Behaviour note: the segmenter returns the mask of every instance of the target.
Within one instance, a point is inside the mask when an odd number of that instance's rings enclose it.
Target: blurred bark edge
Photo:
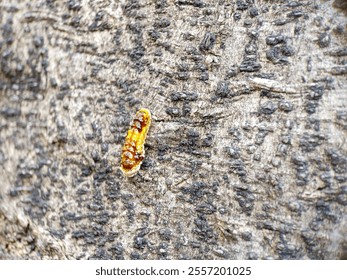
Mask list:
[[[65,1],[40,0],[28,1],[3,0],[0,6],[0,259],[340,259],[346,258],[347,153],[346,16],[346,1],[185,0]],[[122,147],[131,120],[139,108],[148,108],[152,115],[152,123],[145,145],[146,155],[140,170],[133,178],[125,178],[119,169]]]

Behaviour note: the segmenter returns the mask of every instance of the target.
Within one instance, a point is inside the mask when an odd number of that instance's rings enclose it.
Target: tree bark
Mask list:
[[[347,257],[347,188],[346,31],[346,2],[342,0],[328,1],[203,0],[43,1],[5,1],[0,2],[0,180],[0,259],[335,259]],[[152,124],[145,144],[146,156],[139,172],[132,178],[125,178],[119,168],[122,148],[131,119],[139,108],[148,108],[152,114]]]

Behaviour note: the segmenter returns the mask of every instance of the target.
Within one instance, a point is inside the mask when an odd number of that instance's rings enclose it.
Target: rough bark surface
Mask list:
[[[0,259],[267,259],[334,259],[346,257],[347,206],[347,90],[346,1],[184,0],[60,1],[48,0],[19,1],[1,0],[0,8]],[[133,178],[125,178],[119,169],[121,149],[131,119],[140,107],[150,108],[154,119],[145,145],[146,157],[139,173]]]

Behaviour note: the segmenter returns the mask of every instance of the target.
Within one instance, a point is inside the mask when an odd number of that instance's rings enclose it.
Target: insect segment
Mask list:
[[[135,175],[139,170],[145,155],[144,144],[151,122],[151,114],[149,110],[142,107],[136,114],[132,122],[128,131],[122,151],[121,162],[121,169],[126,176],[131,177]]]

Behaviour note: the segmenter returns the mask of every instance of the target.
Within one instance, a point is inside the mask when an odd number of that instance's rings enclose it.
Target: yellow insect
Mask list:
[[[128,131],[122,151],[121,162],[121,169],[125,176],[131,177],[135,175],[139,170],[145,155],[144,144],[151,122],[151,114],[149,110],[142,107],[136,114],[132,122]]]

